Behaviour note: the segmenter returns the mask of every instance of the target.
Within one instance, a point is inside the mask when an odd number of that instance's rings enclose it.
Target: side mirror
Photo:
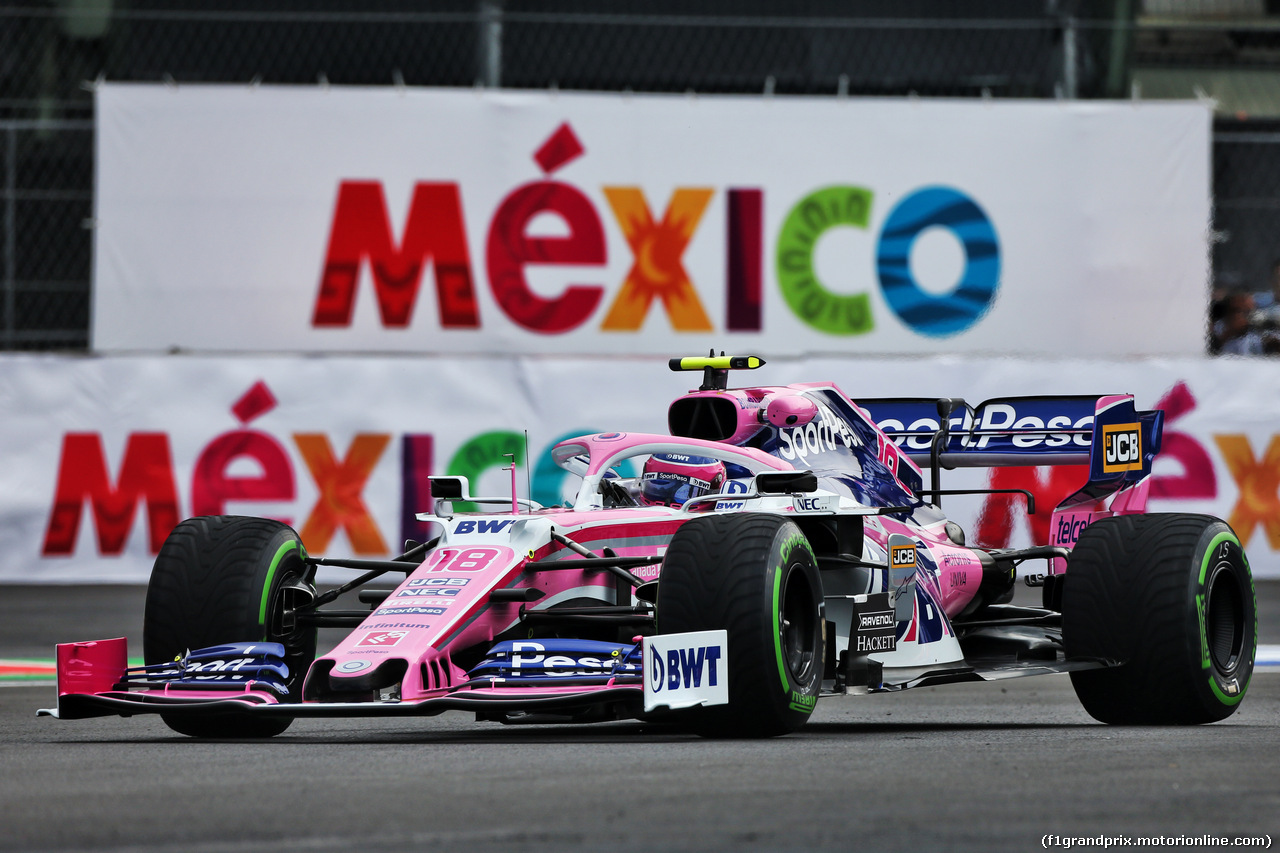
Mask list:
[[[817,490],[818,486],[817,476],[813,471],[797,471],[767,472],[757,474],[754,481],[756,491],[760,494],[776,494],[809,493]]]
[[[817,405],[809,398],[797,395],[780,395],[770,398],[766,404],[763,414],[763,419],[774,427],[795,427],[807,425],[817,416]]]
[[[455,476],[434,476],[428,477],[431,493],[431,497],[435,500],[463,500],[468,499],[468,482],[465,477]]]

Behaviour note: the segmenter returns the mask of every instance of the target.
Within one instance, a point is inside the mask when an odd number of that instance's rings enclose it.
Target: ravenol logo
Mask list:
[[[1103,472],[1114,473],[1133,470],[1141,470],[1143,466],[1142,459],[1141,434],[1139,424],[1131,424],[1103,425]]]

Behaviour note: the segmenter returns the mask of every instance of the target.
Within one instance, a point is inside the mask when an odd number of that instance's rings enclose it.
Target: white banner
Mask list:
[[[607,430],[666,432],[666,406],[700,381],[700,374],[671,374],[662,359],[627,359],[473,358],[446,361],[401,358],[165,357],[76,358],[10,354],[0,375],[0,558],[0,582],[146,581],[158,545],[180,517],[224,512],[281,518],[295,525],[311,553],[330,556],[388,556],[419,531],[409,520],[423,506],[418,496],[428,473],[469,475],[475,494],[509,495],[508,452],[518,461],[518,491],[547,504],[562,501],[562,482],[548,452],[563,437]],[[853,396],[960,396],[972,403],[1007,395],[1133,392],[1141,409],[1160,405],[1167,411],[1163,455],[1156,461],[1151,510],[1207,512],[1230,520],[1245,543],[1256,575],[1280,578],[1280,362],[1228,360],[1039,362],[951,357],[943,359],[773,360],[759,372],[733,375],[733,386],[832,380]],[[970,541],[1003,547],[1046,540],[1052,507],[1085,480],[1079,469],[1010,468],[943,472],[946,488],[1027,488],[1037,494],[1038,513],[1030,517],[1008,497],[945,498],[944,508],[969,532]]]
[[[103,351],[663,354],[711,346],[794,355],[968,353],[1098,357],[1201,354],[1207,299],[1211,110],[1203,104],[654,96],[393,89],[104,84],[98,87],[93,346]]]

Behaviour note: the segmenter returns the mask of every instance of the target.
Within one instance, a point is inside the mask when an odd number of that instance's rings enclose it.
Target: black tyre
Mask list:
[[[682,710],[678,717],[701,735],[721,737],[772,736],[794,731],[807,721],[816,703],[823,674],[823,595],[816,559],[806,538],[794,523],[773,515],[747,514],[701,517],[685,523],[673,537],[663,563],[657,596],[657,629],[660,634],[723,629],[728,631],[729,705]]]
[[[228,516],[190,518],[177,525],[164,543],[153,566],[144,611],[144,659],[149,664],[171,661],[188,651],[221,643],[267,641],[285,645],[290,702],[300,698],[302,681],[316,654],[316,630],[296,626],[287,612],[314,590],[307,577],[304,548],[295,530],[280,522],[266,519]],[[252,719],[241,715],[162,715],[167,725],[179,733],[199,737],[270,737],[286,730],[293,718]]]
[[[1124,662],[1119,667],[1070,673],[1074,689],[1088,713],[1100,721],[1115,724],[1202,724],[1224,719],[1236,710],[1248,687],[1255,659],[1257,630],[1255,593],[1248,562],[1239,540],[1227,524],[1213,517],[1187,514],[1156,514],[1114,517],[1097,521],[1083,531],[1069,559],[1063,587],[1063,630],[1068,658],[1098,658]]]

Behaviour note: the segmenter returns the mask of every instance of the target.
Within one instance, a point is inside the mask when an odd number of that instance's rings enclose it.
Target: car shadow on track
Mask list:
[[[543,726],[514,729],[351,730],[286,733],[272,738],[199,739],[176,734],[165,736],[75,739],[75,743],[193,746],[222,745],[252,745],[264,748],[286,748],[291,746],[356,744],[375,745],[567,745],[591,745],[748,742],[765,743],[836,736],[846,737],[915,734],[953,734],[962,732],[1065,731],[1108,727],[1093,722],[1051,723],[1023,722],[958,723],[878,722],[813,722],[797,732],[777,738],[704,738],[676,727],[647,724],[616,724],[605,726]],[[52,738],[44,742],[53,743],[62,739]]]

